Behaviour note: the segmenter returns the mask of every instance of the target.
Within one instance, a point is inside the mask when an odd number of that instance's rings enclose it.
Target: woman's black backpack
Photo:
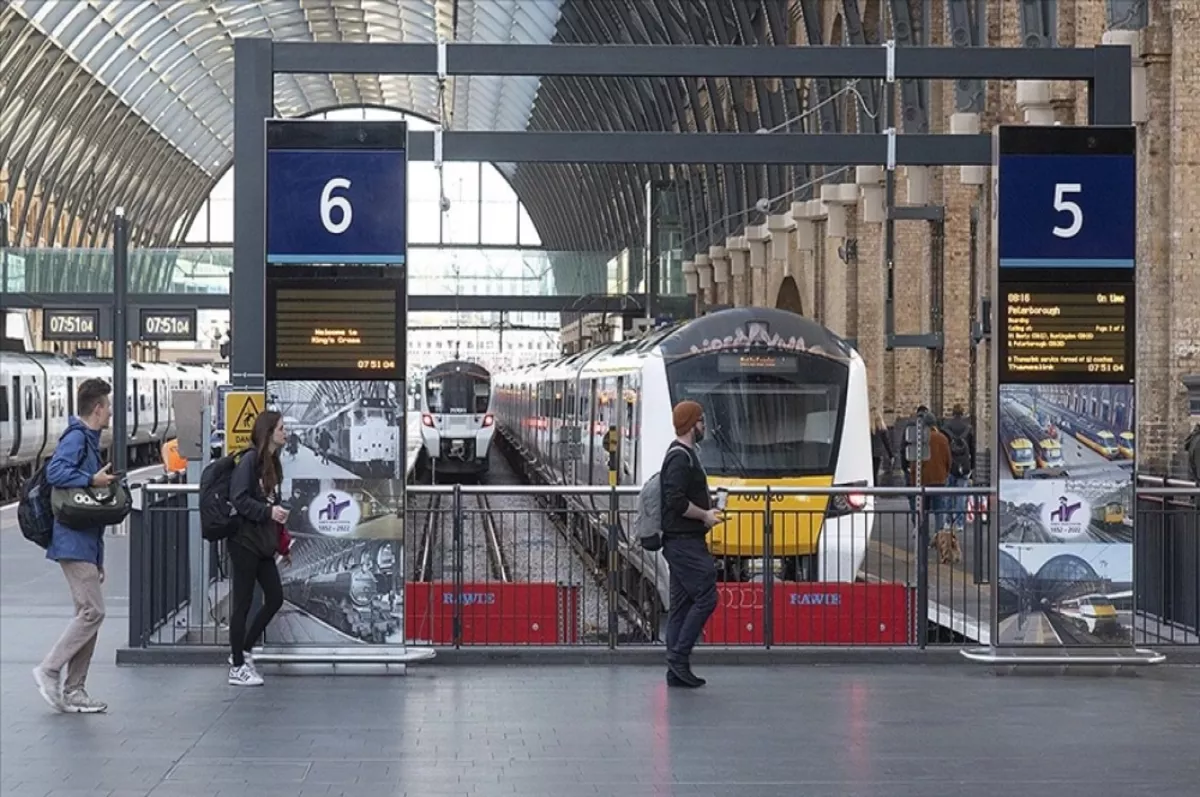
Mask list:
[[[204,540],[215,542],[230,538],[236,531],[239,524],[238,514],[230,499],[231,479],[233,472],[245,451],[221,457],[211,462],[202,472],[200,482],[199,506],[202,536]]]

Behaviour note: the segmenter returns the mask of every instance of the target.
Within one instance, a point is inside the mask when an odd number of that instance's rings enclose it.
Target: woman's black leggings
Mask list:
[[[266,558],[233,541],[228,546],[232,572],[232,611],[229,623],[229,637],[234,666],[241,666],[244,662],[244,652],[251,649],[265,630],[270,621],[282,606],[283,598],[280,576],[273,557]],[[256,581],[262,587],[264,598],[263,604],[247,632],[246,621],[252,601]]]

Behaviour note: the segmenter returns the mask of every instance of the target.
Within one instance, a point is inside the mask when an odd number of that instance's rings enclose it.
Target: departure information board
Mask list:
[[[401,354],[404,346],[404,302],[402,282],[398,278],[368,274],[327,273],[328,269],[312,268],[291,269],[281,272],[269,267],[267,282],[267,378],[273,380],[316,380],[385,381],[403,379]]]
[[[1086,286],[1087,290],[1069,290],[1064,287],[1033,283],[1022,287],[1006,283],[1002,296],[1000,353],[1001,382],[1060,383],[1107,383],[1131,378],[1134,368],[1133,336],[1129,330],[1134,302],[1133,290],[1123,286]]]

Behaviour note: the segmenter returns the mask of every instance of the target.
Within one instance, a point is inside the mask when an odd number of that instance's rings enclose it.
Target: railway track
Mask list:
[[[446,514],[442,510],[442,495],[433,495],[430,499],[430,503],[423,526],[414,573],[415,580],[419,582],[430,582],[436,579],[441,568],[443,544],[442,540]]]
[[[506,584],[512,581],[511,570],[504,552],[497,526],[494,520],[491,507],[486,495],[480,494],[476,496],[479,509],[479,519],[482,527],[489,566],[492,579]]]
[[[654,585],[646,581],[640,572],[631,565],[622,561],[619,553],[609,551],[607,526],[601,521],[595,509],[567,496],[552,495],[535,497],[536,503],[545,510],[556,530],[583,565],[587,574],[600,589],[608,591],[610,570],[618,571],[613,599],[617,612],[640,636],[643,641],[654,641],[659,623],[652,613],[658,602],[658,594]],[[523,458],[522,453],[504,431],[499,429],[494,441],[515,473],[523,475],[526,482],[546,484],[547,480]],[[631,583],[640,587],[640,594],[631,588]]]

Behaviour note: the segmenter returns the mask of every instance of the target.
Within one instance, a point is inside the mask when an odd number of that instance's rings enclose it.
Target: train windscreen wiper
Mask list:
[[[748,471],[740,457],[734,449],[720,424],[714,422],[713,427],[713,435],[714,439],[718,444],[722,459],[722,469],[725,470],[725,457],[726,451],[733,458],[736,475],[740,478],[748,478]]]

